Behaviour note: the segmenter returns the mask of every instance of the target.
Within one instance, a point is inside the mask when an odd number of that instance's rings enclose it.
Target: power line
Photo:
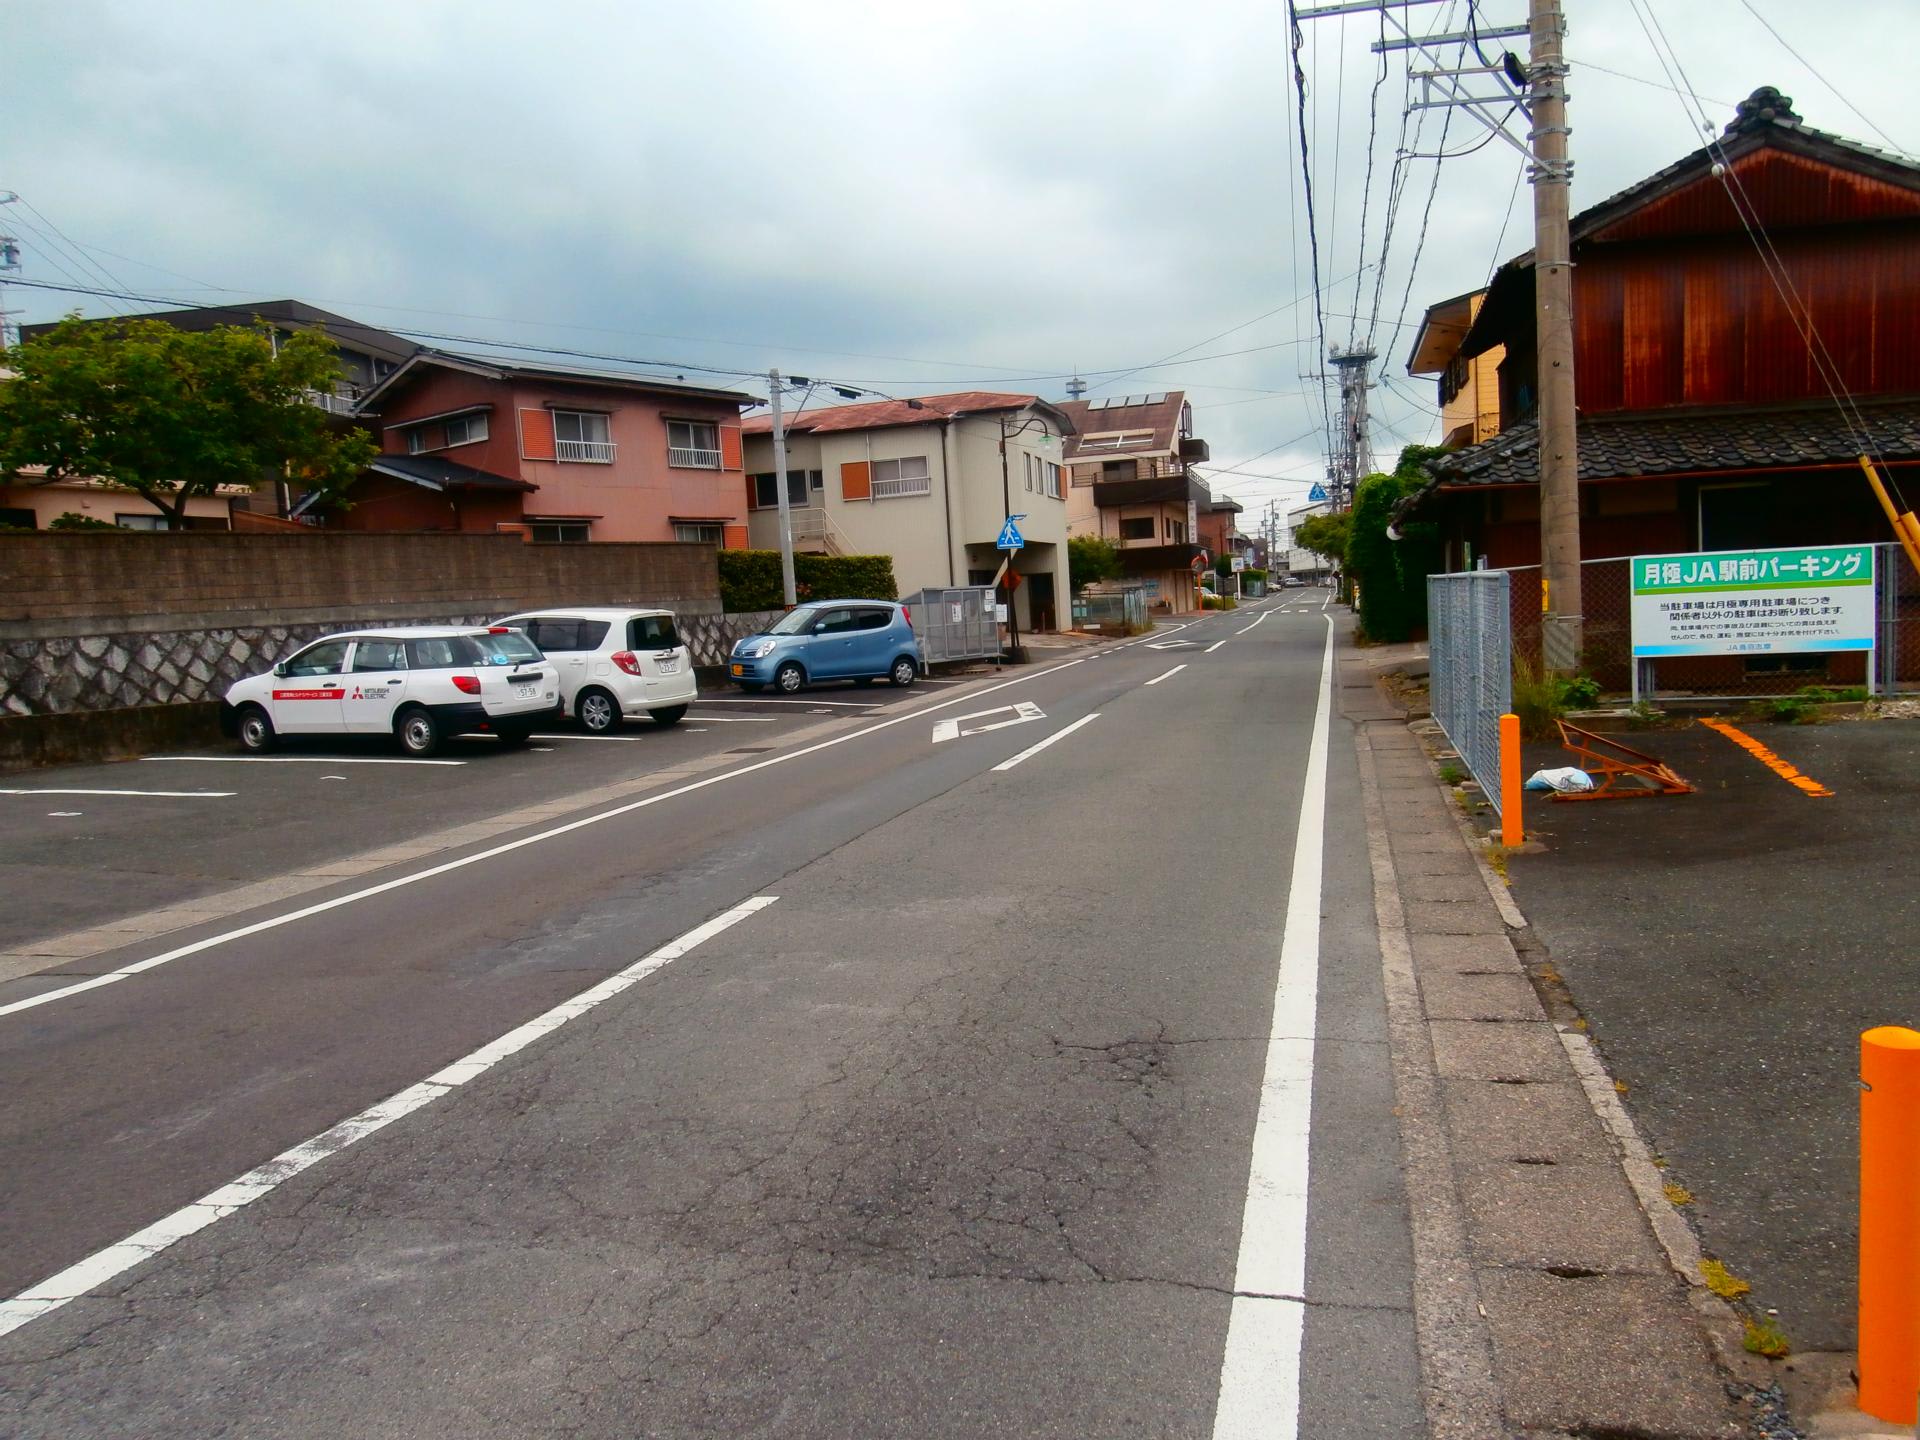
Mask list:
[[[1885,142],[1894,151],[1904,157],[1910,154],[1867,116],[1837,87],[1832,84],[1817,68],[1791,45],[1757,8],[1752,0],[1740,0],[1745,8],[1792,57],[1798,61],[1857,117]]]

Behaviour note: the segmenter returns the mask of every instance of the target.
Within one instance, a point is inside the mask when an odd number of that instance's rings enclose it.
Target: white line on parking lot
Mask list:
[[[64,788],[32,789],[21,788],[17,789],[0,789],[0,794],[25,796],[42,795],[72,795],[171,798],[230,798],[238,792],[179,791],[158,791],[115,789]]]
[[[223,763],[290,763],[446,766],[462,766],[468,763],[462,760],[383,757],[354,758],[334,756],[244,756],[222,755],[141,756],[143,761]]]
[[[296,1175],[484,1074],[487,1070],[778,900],[763,894],[730,909],[650,953],[624,969],[411,1086],[342,1121],[167,1216],[0,1303],[0,1337],[88,1293],[216,1221],[265,1196]]]
[[[1211,654],[1227,642],[1223,639],[1207,647],[1203,653],[1206,654]]]
[[[629,735],[546,734],[537,732],[532,738],[543,740],[580,741],[616,741],[624,743],[631,743],[640,737]]]
[[[1188,667],[1183,663],[1174,667],[1151,680],[1145,682],[1147,686],[1156,685]]]
[[[1098,718],[1100,712],[1094,712],[1074,722],[992,768],[997,772],[1008,771],[1043,751],[1063,738]]]
[[[776,723],[776,717],[746,716],[723,716],[702,714],[688,717],[708,723]]]
[[[750,705],[794,705],[827,706],[838,708],[880,708],[885,702],[872,701],[862,702],[836,702],[809,698],[799,699],[776,697],[760,697],[744,695],[702,695],[697,702],[702,705],[710,703],[734,703]]]
[[[918,707],[852,731],[742,765],[463,856],[191,942],[111,971],[0,1007],[2,1017],[106,986],[201,952],[324,913],[535,845],[775,766],[781,765],[903,725],[920,721],[927,714],[974,701],[1001,690],[1041,679],[1085,663],[1084,657],[1018,676],[964,695]],[[171,757],[185,759],[242,757]]]

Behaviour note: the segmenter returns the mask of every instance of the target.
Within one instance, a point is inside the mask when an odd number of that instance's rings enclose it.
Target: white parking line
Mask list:
[[[1202,654],[1211,654],[1222,646],[1227,642],[1223,639],[1207,647]]]
[[[1063,738],[1098,718],[1100,712],[1093,712],[1070,724],[1005,761],[991,768],[997,773],[1010,770],[1043,751]]]
[[[490,1068],[628,988],[751,915],[775,903],[778,897],[761,895],[740,904],[653,951],[622,970],[409,1087],[348,1118],[139,1231],[0,1303],[0,1337],[58,1308],[169,1249],[173,1244],[259,1199],[307,1169],[475,1079]]]
[[[732,703],[750,705],[794,705],[827,706],[838,708],[881,708],[885,702],[872,701],[864,702],[835,702],[826,700],[773,697],[760,697],[741,695],[702,695],[696,703],[704,705],[710,703]]]
[[[1169,678],[1187,667],[1185,663],[1176,666],[1151,680],[1145,682],[1147,686],[1156,685],[1162,681]]]
[[[725,716],[700,714],[687,717],[709,723],[776,723],[776,717],[740,716]]]
[[[442,766],[462,766],[469,763],[463,760],[367,757],[353,758],[334,756],[246,756],[224,755],[174,755],[170,756],[143,756],[142,761],[155,762],[249,763],[300,763],[333,764]]]
[[[531,738],[542,740],[579,741],[617,741],[623,743],[632,743],[637,740],[637,736],[612,734],[602,735],[547,733],[536,733]]]
[[[157,791],[114,789],[62,788],[35,789],[0,789],[0,795],[32,796],[37,795],[71,795],[173,798],[230,798],[238,792],[177,791]]]
[[[1215,1440],[1293,1440],[1298,1435],[1301,1362],[1304,1323],[1312,1086],[1315,1044],[1325,806],[1334,628],[1330,616],[1303,784],[1264,1074],[1260,1092],[1227,1336],[1212,1434]]]
[[[997,691],[1044,678],[1085,663],[1084,657],[1012,678],[970,693],[919,707],[850,732],[758,760],[467,855],[201,939],[76,983],[0,1006],[2,1017],[112,984],[183,958],[476,864],[714,786],[912,722],[956,704],[973,702]],[[185,759],[242,757],[171,757]]]

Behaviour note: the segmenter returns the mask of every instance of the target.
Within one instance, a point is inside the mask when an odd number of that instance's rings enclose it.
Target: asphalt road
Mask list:
[[[1351,738],[1327,695],[1328,625],[1315,590],[780,741],[687,779],[10,985],[0,1009],[0,1296],[0,1434],[1042,1436],[1422,1435],[1405,1204]],[[559,747],[500,774],[546,802]]]

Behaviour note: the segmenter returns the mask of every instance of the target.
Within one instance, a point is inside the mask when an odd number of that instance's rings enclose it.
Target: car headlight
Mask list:
[[[772,654],[777,645],[771,639],[744,643],[734,652],[742,658],[756,660]]]

